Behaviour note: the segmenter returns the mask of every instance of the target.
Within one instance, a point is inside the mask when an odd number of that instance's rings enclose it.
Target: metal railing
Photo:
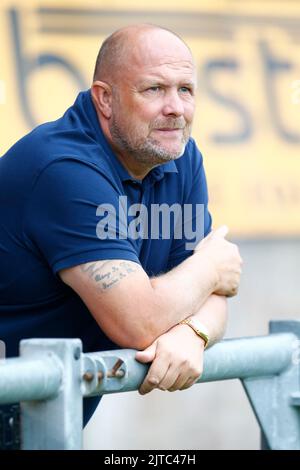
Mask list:
[[[33,339],[22,341],[20,347],[21,357],[4,360],[0,365],[0,404],[21,402],[21,449],[82,449],[82,402],[84,397],[138,390],[145,376],[149,367],[134,360],[135,351],[127,349],[83,354],[81,341],[77,339]],[[204,358],[204,371],[197,383],[237,378],[241,380],[262,431],[265,447],[272,449],[300,449],[300,354],[299,350],[300,321],[271,322],[270,335],[266,336],[224,340],[206,351]]]

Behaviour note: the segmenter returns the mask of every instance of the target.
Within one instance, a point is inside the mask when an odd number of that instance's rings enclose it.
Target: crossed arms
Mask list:
[[[193,384],[202,372],[202,366],[204,343],[188,325],[177,325],[180,321],[193,314],[206,325],[210,333],[211,344],[221,338],[224,333],[227,313],[226,298],[237,294],[242,263],[237,247],[225,239],[227,229],[222,227],[210,234],[200,242],[191,256],[171,271],[159,277],[149,278],[141,266],[133,262],[121,260],[107,260],[87,263],[60,271],[61,279],[79,295],[105,334],[122,347],[139,349],[136,358],[142,362],[152,362],[147,376],[140,389],[140,393],[144,394],[155,388],[172,391],[187,388]]]

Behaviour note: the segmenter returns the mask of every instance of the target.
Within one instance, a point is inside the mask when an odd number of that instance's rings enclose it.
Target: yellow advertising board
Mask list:
[[[232,235],[246,237],[300,236],[300,2],[296,1],[191,1],[112,1],[86,1],[1,0],[0,7],[0,156],[17,140],[37,124],[59,117],[74,100],[79,90],[90,87],[95,60],[100,44],[106,36],[119,27],[137,22],[149,22],[170,28],[179,34],[188,42],[195,56],[198,74],[197,110],[193,133],[204,156],[210,195],[210,208],[216,226],[222,223],[229,225]]]

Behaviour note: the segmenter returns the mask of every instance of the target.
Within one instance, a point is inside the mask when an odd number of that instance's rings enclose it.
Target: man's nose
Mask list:
[[[184,113],[184,106],[181,98],[179,95],[178,90],[170,90],[165,94],[164,98],[163,115],[167,116],[172,115],[179,117],[177,116],[182,116]]]

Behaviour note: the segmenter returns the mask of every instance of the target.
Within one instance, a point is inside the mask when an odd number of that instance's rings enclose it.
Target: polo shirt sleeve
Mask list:
[[[123,259],[139,263],[137,253],[130,239],[124,235],[127,221],[120,212],[118,187],[106,177],[99,168],[76,159],[66,158],[50,163],[38,176],[27,202],[24,218],[23,227],[26,243],[42,257],[56,274],[59,270],[92,261],[108,259]]]
[[[183,220],[183,225],[180,231],[181,236],[173,240],[168,263],[168,271],[181,263],[193,253],[195,247],[203,237],[207,236],[211,230],[212,224],[212,218],[208,208],[208,195],[207,184],[202,155],[198,149],[193,139],[191,139],[188,148],[187,162],[185,170],[187,173],[185,183],[184,199],[182,203],[185,213],[187,209],[187,215]]]

